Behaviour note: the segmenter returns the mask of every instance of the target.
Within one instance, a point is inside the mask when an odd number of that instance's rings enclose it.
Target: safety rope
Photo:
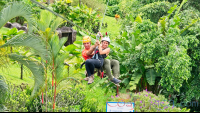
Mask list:
[[[74,23],[66,18],[53,11],[48,8],[44,6],[38,2],[34,0],[31,0],[32,2],[47,10],[52,13],[59,17],[60,17],[65,20],[72,24],[85,31],[92,35],[96,36],[96,35],[88,31]]]

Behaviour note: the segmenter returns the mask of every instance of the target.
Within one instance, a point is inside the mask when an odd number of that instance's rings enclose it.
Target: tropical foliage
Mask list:
[[[198,91],[196,88],[194,92],[194,96],[192,92],[191,84],[198,86],[195,81],[199,79],[195,78],[199,76],[198,71],[195,75],[193,71],[197,65],[193,57],[197,55],[191,55],[192,48],[198,48],[199,41],[198,38],[198,31],[195,30],[198,25],[199,20],[198,16],[194,16],[187,15],[183,12],[192,11],[192,12],[197,10],[191,7],[181,12],[181,8],[186,4],[187,4],[187,0],[183,0],[179,6],[176,4],[169,4],[167,15],[162,12],[163,16],[160,16],[159,20],[149,17],[151,16],[151,9],[155,8],[153,5],[163,2],[153,2],[150,4],[144,5],[144,7],[137,8],[130,5],[125,5],[125,7],[129,7],[133,8],[135,12],[139,12],[137,16],[135,17],[131,15],[126,15],[122,22],[122,26],[123,30],[121,32],[121,38],[116,38],[116,44],[112,43],[110,47],[114,50],[112,57],[119,60],[122,64],[120,65],[124,88],[138,92],[147,89],[151,91],[156,94],[162,93],[167,97],[171,98],[177,101],[186,102],[185,98],[191,98],[186,101],[198,100],[199,96],[196,95]],[[147,8],[149,12],[141,10]],[[177,96],[182,99],[177,100]],[[189,91],[184,88],[188,87]],[[131,8],[126,10],[132,10]],[[161,9],[164,8],[160,6]],[[152,10],[154,12],[157,10]],[[145,15],[145,13],[150,15]],[[160,11],[157,12],[161,13]]]
[[[135,111],[175,111],[199,111],[199,107],[187,106],[178,106],[182,103],[195,102],[199,102],[200,93],[199,88],[199,61],[200,57],[199,50],[199,16],[200,16],[198,4],[198,0],[105,0],[95,1],[94,6],[91,0],[81,2],[76,0],[71,2],[64,0],[56,1],[52,4],[45,4],[46,1],[40,0],[36,1],[68,19],[64,20],[50,12],[39,7],[30,0],[2,0],[0,3],[0,51],[1,67],[11,62],[16,62],[27,67],[33,76],[34,86],[25,88],[14,86],[7,80],[3,72],[0,76],[0,94],[3,98],[0,99],[0,111],[41,112],[45,111],[68,112],[72,111],[91,112],[105,111],[105,107],[104,103],[109,99],[113,102],[123,98],[123,93],[129,91],[132,96],[128,101],[134,100],[135,106]],[[84,69],[79,69],[80,65],[83,61],[81,54],[83,48],[82,41],[82,36],[91,35],[93,45],[95,36],[92,35],[99,31],[100,24],[105,7],[108,2],[108,8],[105,14],[112,17],[117,15],[121,18],[115,21],[108,20],[121,26],[119,34],[110,34],[112,42],[109,46],[111,50],[109,57],[120,61],[120,78],[122,81],[120,87],[116,87],[113,83],[108,81],[107,78],[103,79],[95,78],[95,82],[89,86],[84,83],[81,78],[85,76]],[[59,38],[56,29],[63,26],[71,27],[77,31],[77,38],[75,42],[65,47],[64,44],[69,38],[65,37]],[[16,28],[5,28],[4,26],[8,21],[26,23],[28,28],[27,33]],[[114,94],[121,94],[114,98],[108,98]],[[172,106],[165,101],[174,101]],[[158,106],[157,102],[161,102],[162,106]],[[98,9],[97,4],[102,7]],[[140,98],[135,100],[134,97]],[[154,99],[158,100],[153,103]]]

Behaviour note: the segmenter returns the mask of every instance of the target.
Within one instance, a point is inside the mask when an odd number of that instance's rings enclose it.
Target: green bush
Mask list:
[[[26,104],[27,102],[28,104],[30,95],[26,95],[26,91],[21,89],[20,86],[9,85],[9,91],[10,89],[9,97],[6,102],[5,106],[7,107],[7,111],[12,112],[28,112],[28,110]]]
[[[117,5],[123,0],[108,0],[110,1],[106,0],[103,0],[106,5],[108,3],[109,6]]]
[[[96,81],[92,84],[92,88],[90,88],[91,86],[90,84],[89,89],[86,85],[85,98],[86,99],[82,100],[81,108],[81,112],[106,112],[106,102],[107,100],[110,96],[115,94],[115,92],[111,92],[114,90],[110,88],[108,92],[106,93],[105,94],[106,89],[99,86],[101,84],[99,83],[104,81],[102,80],[101,79],[96,77],[95,80]]]
[[[53,99],[52,90],[50,89],[48,89],[47,94],[47,98],[45,92],[43,92],[43,97],[42,96],[41,94],[36,96],[32,98],[31,95],[33,88],[26,86],[26,89],[23,89],[19,86],[10,85],[9,90],[10,90],[10,94],[9,97],[5,103],[6,111],[13,112],[43,112],[47,111],[63,112],[77,111],[81,111],[81,101],[85,99],[84,90],[80,90],[84,88],[80,85],[70,87],[72,88],[70,89],[63,89],[59,91],[57,91],[55,108],[53,111]],[[46,104],[46,97],[47,99],[47,107]]]
[[[111,16],[114,17],[116,15],[114,14],[118,14],[121,15],[121,11],[119,10],[119,6],[117,5],[113,5],[115,6],[108,6],[107,9],[106,14],[107,16]]]
[[[91,8],[103,14],[105,10],[106,5],[104,4],[102,0],[81,0],[81,5],[87,5],[87,7]],[[80,0],[73,0],[72,2],[72,6],[78,6],[80,2],[78,1]]]

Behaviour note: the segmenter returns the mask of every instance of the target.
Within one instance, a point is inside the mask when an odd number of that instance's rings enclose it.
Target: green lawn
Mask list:
[[[108,24],[107,28],[106,28],[102,26],[101,31],[100,32],[105,35],[105,32],[108,32],[111,40],[113,41],[113,39],[115,39],[118,35],[119,37],[120,31],[120,26],[119,21],[117,22],[114,17],[105,16],[103,22],[103,23],[107,23]]]
[[[21,85],[21,83],[28,84],[31,86],[35,85],[34,84],[34,79],[32,75],[32,74],[29,69],[27,69],[24,65],[23,68],[23,79],[21,79],[21,65],[17,63],[12,63],[14,62],[10,61],[10,64],[6,65],[6,67],[1,67],[0,72],[0,74],[4,76],[6,79],[6,81],[16,85]]]

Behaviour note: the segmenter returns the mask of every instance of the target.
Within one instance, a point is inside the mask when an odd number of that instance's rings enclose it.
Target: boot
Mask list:
[[[93,83],[94,81],[94,75],[90,75],[92,76],[89,76],[88,83],[89,84]]]
[[[88,81],[89,79],[89,77],[84,78],[85,81]],[[92,75],[93,77],[93,81],[94,79],[94,74]]]
[[[121,81],[121,80],[114,78],[112,78],[114,79],[110,81],[113,82],[115,85],[120,86],[119,84]]]
[[[89,77],[84,78],[85,81],[88,81],[89,79]]]

